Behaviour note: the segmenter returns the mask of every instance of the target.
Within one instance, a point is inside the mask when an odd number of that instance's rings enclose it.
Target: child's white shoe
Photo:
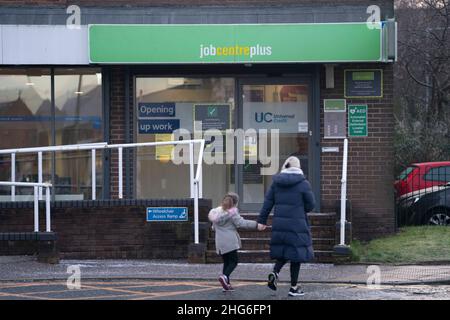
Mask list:
[[[234,291],[234,288],[229,284],[229,280],[227,276],[225,275],[221,275],[219,278],[219,282],[220,282],[223,288],[223,291],[226,292],[230,291]]]

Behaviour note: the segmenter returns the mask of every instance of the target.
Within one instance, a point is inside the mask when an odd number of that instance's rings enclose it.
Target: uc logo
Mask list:
[[[255,113],[255,121],[258,123],[264,122],[268,122],[268,123],[272,122],[272,120],[273,114],[269,112],[265,113],[261,113],[263,112],[259,113]]]

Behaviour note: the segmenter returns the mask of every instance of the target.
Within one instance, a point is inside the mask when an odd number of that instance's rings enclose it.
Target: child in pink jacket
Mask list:
[[[224,264],[223,267],[223,274],[219,277],[219,281],[223,287],[223,291],[232,291],[234,290],[230,283],[230,276],[238,264],[238,249],[242,247],[241,240],[237,231],[237,228],[251,229],[258,230],[262,230],[263,226],[252,220],[246,220],[240,216],[237,206],[239,198],[237,194],[233,193],[229,193],[223,198],[221,206],[213,209],[209,212],[208,218],[213,224],[213,228],[215,231],[215,236],[216,252],[222,256]]]

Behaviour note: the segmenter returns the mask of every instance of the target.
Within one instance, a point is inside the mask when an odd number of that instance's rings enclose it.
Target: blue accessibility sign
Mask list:
[[[160,221],[188,221],[188,207],[147,207],[147,222]]]

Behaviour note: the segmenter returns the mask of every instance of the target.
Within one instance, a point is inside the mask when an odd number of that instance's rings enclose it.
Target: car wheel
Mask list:
[[[450,212],[443,209],[439,209],[431,212],[428,216],[429,216],[428,223],[430,225],[449,226],[450,226]]]

